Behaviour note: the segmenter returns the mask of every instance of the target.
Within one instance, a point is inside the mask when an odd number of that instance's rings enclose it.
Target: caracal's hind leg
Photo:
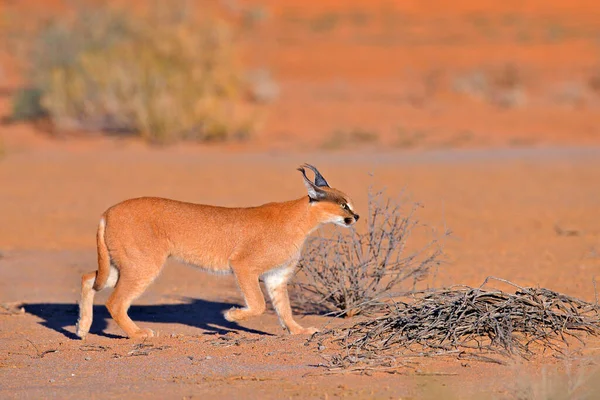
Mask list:
[[[259,276],[253,272],[245,265],[239,262],[232,266],[238,285],[245,299],[246,307],[242,308],[234,307],[227,311],[224,316],[226,320],[231,322],[244,320],[248,318],[260,315],[265,312],[266,306],[265,299],[260,287],[259,280]]]
[[[132,321],[128,314],[131,303],[142,294],[158,275],[161,265],[157,265],[152,268],[144,268],[142,272],[134,268],[121,268],[121,275],[113,293],[110,296],[106,303],[107,308],[112,317],[118,325],[126,334],[130,338],[144,338],[154,336],[154,332],[148,328],[141,328]]]
[[[93,303],[95,294],[97,291],[93,288],[97,275],[97,270],[83,275],[81,289],[81,299],[79,305],[79,318],[77,324],[77,335],[84,340],[88,333],[92,323],[93,317]],[[109,272],[104,288],[114,288],[119,278],[119,271],[111,264]]]
[[[81,290],[81,298],[79,304],[79,318],[76,325],[77,329],[76,334],[82,339],[84,339],[88,333],[92,323],[93,317],[93,302],[96,291],[92,288],[96,277],[96,271],[95,271],[82,275]]]
[[[313,334],[319,331],[318,329],[313,327],[305,328],[301,326],[294,320],[290,304],[287,286],[289,280],[293,272],[293,268],[288,268],[268,272],[263,277],[264,283],[271,301],[279,318],[281,325],[292,334]]]

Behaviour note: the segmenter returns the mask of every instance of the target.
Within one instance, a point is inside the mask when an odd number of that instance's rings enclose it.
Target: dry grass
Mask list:
[[[326,340],[341,345],[342,352],[329,358],[326,366],[333,369],[355,368],[392,368],[403,364],[406,357],[425,356],[457,356],[462,359],[471,359],[504,364],[503,358],[518,356],[528,359],[542,351],[550,350],[556,354],[562,354],[564,348],[574,340],[584,344],[586,335],[598,335],[600,331],[600,308],[597,302],[591,303],[543,288],[525,288],[504,280],[499,280],[516,287],[515,294],[495,289],[483,289],[490,277],[479,288],[457,287],[416,293],[398,298],[392,302],[380,303],[378,315],[358,322],[348,327],[323,331],[310,339],[322,345]]]
[[[43,114],[48,116],[57,131],[88,130],[139,134],[151,142],[166,143],[184,139],[207,141],[223,140],[249,136],[256,122],[255,110],[248,100],[248,85],[238,59],[236,32],[226,21],[205,13],[200,20],[189,16],[198,14],[189,9],[189,1],[169,5],[158,2],[148,12],[134,12],[101,6],[80,6],[71,18],[62,15],[44,24],[32,34],[21,35],[20,42],[25,63],[28,67],[29,87],[15,98],[13,116],[17,119],[29,119]]]
[[[414,249],[407,245],[416,233],[428,232],[429,228],[420,222],[416,215],[420,204],[410,204],[407,210],[398,202],[386,197],[384,191],[374,192],[370,187],[368,197],[368,213],[366,217],[366,230],[362,233],[353,229],[336,230],[331,238],[313,237],[308,239],[300,264],[300,272],[305,278],[294,284],[302,290],[296,295],[304,298],[301,302],[321,311],[327,311],[348,317],[369,312],[374,300],[382,298],[393,290],[406,289],[414,289],[417,282],[423,279],[442,262],[443,254],[440,238],[429,239],[428,243],[421,247]],[[442,238],[450,233],[445,231]]]
[[[512,108],[524,106],[527,102],[527,93],[523,75],[519,68],[513,65],[509,64],[486,71],[476,71],[455,77],[453,81],[453,91],[463,94],[473,98],[483,100],[501,108]]]

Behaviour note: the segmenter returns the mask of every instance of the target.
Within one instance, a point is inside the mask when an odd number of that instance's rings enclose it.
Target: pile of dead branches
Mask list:
[[[482,289],[486,282],[480,288],[460,287],[416,293],[389,303],[380,303],[381,311],[377,317],[365,319],[347,328],[326,330],[310,338],[321,346],[327,341],[339,344],[344,349],[342,353],[328,358],[328,368],[355,368],[357,364],[376,366],[391,366],[406,357],[421,356],[455,355],[459,357],[502,363],[502,357],[520,356],[528,359],[538,351],[553,350],[560,354],[572,339],[584,344],[584,334],[597,335],[600,331],[600,308],[597,302],[591,303],[543,288],[526,288],[501,280],[517,288],[513,294],[493,289]]]

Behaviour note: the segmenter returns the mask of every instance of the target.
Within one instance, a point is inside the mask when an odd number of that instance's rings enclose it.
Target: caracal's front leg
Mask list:
[[[307,334],[311,335],[319,331],[317,328],[311,327],[305,328],[300,325],[293,319],[287,287],[288,282],[293,272],[293,265],[290,265],[288,268],[275,270],[265,274],[263,279],[272,303],[278,315],[281,325],[292,334]]]
[[[265,311],[266,307],[264,296],[260,287],[258,275],[243,268],[243,265],[238,264],[234,267],[234,271],[238,285],[245,299],[246,307],[242,308],[233,307],[224,314],[225,319],[231,322],[244,320],[248,318],[260,315]]]

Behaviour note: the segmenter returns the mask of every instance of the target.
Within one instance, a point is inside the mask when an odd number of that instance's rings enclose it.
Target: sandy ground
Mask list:
[[[131,138],[109,138],[93,133],[86,137],[51,137],[37,125],[9,122],[11,97],[25,78],[9,49],[0,45],[0,304],[23,304],[24,314],[10,315],[0,308],[0,398],[290,398],[545,398],[562,390],[565,398],[598,398],[599,342],[592,339],[584,349],[569,349],[566,361],[548,355],[506,366],[452,360],[424,359],[396,375],[325,375],[321,357],[336,350],[305,346],[307,337],[291,337],[282,333],[273,311],[238,325],[225,322],[222,312],[242,302],[232,277],[214,277],[173,262],[132,308],[133,318],[161,334],[146,344],[125,339],[103,306],[109,292],[97,295],[94,325],[86,343],[74,338],[80,275],[96,268],[95,235],[99,216],[107,207],[128,197],[154,195],[196,202],[234,206],[254,205],[304,196],[304,188],[296,168],[302,162],[317,164],[330,183],[351,195],[361,215],[365,213],[368,186],[387,187],[389,196],[404,193],[425,206],[419,212],[420,220],[439,230],[449,227],[453,235],[444,242],[448,261],[426,284],[440,286],[457,284],[478,285],[488,276],[501,277],[522,285],[540,286],[595,302],[594,277],[600,276],[600,90],[598,1],[446,2],[437,0],[424,2],[262,0],[218,3],[233,19],[258,18],[258,22],[242,39],[246,65],[269,72],[278,89],[273,103],[266,105],[254,135],[247,142],[210,145],[179,144],[166,148],[151,148]],[[28,26],[29,19],[13,20],[15,10],[26,16],[44,16],[65,12],[63,1],[0,1],[0,26]],[[322,326],[333,321],[323,316],[297,313],[300,324]]]
[[[600,148],[367,153],[252,153],[232,154],[190,149],[159,150],[124,146],[106,139],[101,146],[70,146],[9,152],[0,162],[0,240],[2,244],[0,302],[24,303],[24,315],[0,315],[0,398],[74,398],[90,391],[105,399],[127,393],[127,397],[251,397],[262,398],[301,397],[424,398],[442,389],[447,397],[455,393],[459,398],[512,398],[527,390],[549,390],[543,382],[543,372],[564,368],[568,363],[546,356],[524,365],[504,366],[459,361],[420,360],[416,371],[408,368],[403,375],[323,376],[319,353],[313,346],[305,346],[306,337],[289,337],[282,332],[272,311],[239,325],[227,323],[220,313],[242,301],[231,277],[215,277],[173,262],[132,308],[133,318],[161,333],[148,350],[135,348],[138,343],[124,339],[102,304],[109,292],[97,295],[93,331],[85,344],[73,336],[80,274],[95,269],[95,230],[99,215],[107,206],[130,196],[157,195],[199,202],[229,205],[251,205],[303,196],[304,189],[295,167],[304,160],[316,164],[333,186],[341,188],[353,197],[359,210],[365,207],[368,184],[386,186],[391,196],[405,189],[414,200],[422,201],[421,220],[440,229],[447,225],[454,233],[445,246],[450,261],[438,272],[434,285],[479,284],[489,275],[509,279],[521,285],[537,285],[594,301],[592,278],[600,273],[600,228],[598,224],[600,205]],[[576,377],[586,377],[593,372],[598,346],[594,341],[570,362],[582,366]],[[298,315],[302,324],[323,326],[329,319],[314,315]],[[442,373],[450,376],[421,376],[417,373]]]

